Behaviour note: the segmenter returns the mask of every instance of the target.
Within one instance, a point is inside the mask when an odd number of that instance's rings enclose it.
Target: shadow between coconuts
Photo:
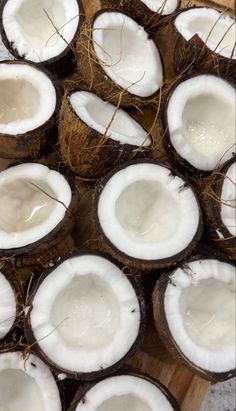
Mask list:
[[[33,308],[33,303],[34,297],[39,287],[48,275],[49,275],[59,266],[68,259],[85,255],[93,255],[103,257],[115,265],[123,271],[122,265],[105,253],[96,250],[86,249],[82,249],[63,257],[55,266],[43,273],[36,284],[29,299],[27,314],[26,314],[24,326],[25,334],[27,341],[29,345],[27,351],[33,351],[58,375],[62,373],[69,379],[74,379],[84,381],[90,381],[99,379],[112,374],[122,367],[123,363],[133,355],[137,350],[143,338],[145,330],[146,324],[145,318],[146,312],[145,302],[141,285],[137,277],[125,274],[132,285],[136,294],[139,303],[140,313],[140,325],[137,337],[130,349],[119,361],[105,369],[101,367],[101,370],[88,373],[73,372],[58,366],[57,364],[50,360],[48,356],[42,351],[36,339],[35,338],[30,319],[30,314]]]
[[[202,212],[198,198],[194,190],[185,177],[177,171],[162,163],[156,160],[148,159],[136,159],[124,163],[110,172],[98,185],[96,188],[94,202],[94,210],[93,212],[96,230],[100,236],[104,249],[115,258],[122,262],[121,263],[138,269],[149,270],[160,268],[164,268],[173,265],[182,260],[194,250],[201,237],[203,230]],[[190,187],[191,188],[197,202],[199,211],[199,221],[198,228],[193,238],[187,247],[176,255],[161,259],[151,260],[145,260],[133,257],[128,255],[116,248],[110,240],[105,234],[100,224],[97,211],[98,209],[99,197],[105,185],[114,174],[130,165],[138,164],[140,163],[145,163],[163,166],[169,170],[171,175],[175,175],[182,179],[185,183],[185,188]]]
[[[78,73],[85,87],[98,96],[107,101],[114,104],[116,106],[118,105],[123,108],[128,107],[140,107],[144,105],[155,105],[159,98],[160,92],[160,87],[156,92],[149,96],[145,97],[140,97],[129,92],[129,89],[132,85],[125,89],[120,86],[110,79],[103,69],[102,65],[96,55],[93,45],[92,33],[95,20],[103,13],[111,13],[116,12],[128,17],[135,21],[135,20],[122,10],[106,8],[97,11],[93,16],[89,23],[84,23],[79,36],[76,46],[76,56]],[[159,52],[163,73],[162,84],[165,80],[165,67],[163,58],[155,42],[155,46]],[[86,51],[84,51],[85,45],[86,43]]]
[[[69,75],[74,71],[75,65],[75,58],[73,49],[82,26],[85,19],[85,13],[83,4],[81,0],[76,0],[78,4],[80,12],[78,26],[75,34],[71,42],[67,44],[67,48],[58,55],[52,58],[39,63],[34,63],[37,67],[42,69],[44,67],[50,71],[51,73],[59,78],[65,77]],[[18,51],[8,39],[5,32],[3,24],[3,10],[8,0],[2,0],[0,7],[0,33],[3,42],[5,46],[12,55],[17,59],[22,60],[27,63],[32,63],[31,61],[24,58],[24,56],[19,55]]]
[[[100,382],[111,377],[121,376],[123,375],[125,376],[138,377],[143,379],[157,387],[165,396],[168,400],[173,408],[173,411],[181,411],[180,407],[176,399],[171,393],[159,380],[152,378],[147,374],[143,373],[139,373],[138,371],[125,368],[117,372],[111,376],[107,376],[103,379],[99,379],[98,381],[92,383],[88,383],[85,385],[79,387],[73,400],[68,410],[69,411],[75,411],[77,406],[81,400],[84,405],[86,402],[86,395],[90,389]],[[128,409],[123,411],[129,411]]]
[[[61,87],[48,70],[31,62],[20,60],[2,60],[0,64],[19,65],[27,65],[45,74],[51,81],[55,89],[56,95],[56,104],[55,109],[52,115],[45,123],[38,127],[21,134],[13,135],[2,133],[0,133],[0,157],[8,159],[22,160],[37,159],[44,153],[51,141],[53,143],[57,134],[57,123],[62,97],[62,91]]]
[[[169,277],[174,271],[169,271],[164,273],[163,273],[162,277],[157,282],[152,296],[153,302],[153,312],[155,321],[155,325],[159,335],[162,341],[166,348],[175,359],[196,374],[205,379],[214,382],[219,382],[227,380],[232,378],[236,376],[236,369],[232,369],[228,371],[224,372],[212,372],[197,366],[191,360],[187,358],[176,342],[169,328],[164,307],[164,298],[166,289],[168,284],[170,280]],[[188,265],[188,263],[193,262],[199,260],[212,259],[216,259],[224,263],[230,264],[236,267],[235,264],[220,253],[219,254],[215,253],[215,255],[204,256],[200,255],[195,255],[189,258],[186,262],[182,263],[179,267],[183,267]]]
[[[227,81],[236,91],[236,87],[234,83],[231,79],[225,76],[218,76],[210,71],[200,70],[199,72],[191,73],[184,75],[177,80],[171,88],[167,95],[164,97],[161,105],[159,121],[160,125],[163,135],[163,144],[166,151],[173,165],[187,178],[197,177],[197,179],[201,179],[209,176],[214,170],[209,171],[198,169],[185,159],[178,154],[173,145],[171,141],[169,129],[168,125],[167,112],[169,101],[173,94],[176,88],[183,82],[201,75],[215,75],[221,79]]]

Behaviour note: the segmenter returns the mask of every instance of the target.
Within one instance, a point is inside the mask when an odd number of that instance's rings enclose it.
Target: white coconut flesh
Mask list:
[[[235,367],[236,353],[235,349],[236,337],[236,332],[235,328],[236,320],[235,315],[236,311],[235,286],[235,266],[213,259],[204,259],[188,263],[185,268],[178,268],[171,276],[171,280],[166,289],[164,299],[164,305],[166,318],[168,323],[169,329],[176,343],[187,359],[200,368],[213,372],[224,372],[229,371]]]
[[[130,116],[122,109],[118,109],[113,105],[99,98],[95,94],[83,91],[72,93],[70,99],[70,103],[75,112],[82,121],[98,132],[116,141],[118,141],[122,144],[129,144],[137,146],[148,146],[151,144],[151,140],[146,131]]]
[[[0,133],[13,135],[23,134],[39,127],[48,121],[55,111],[57,98],[55,88],[52,82],[46,74],[39,70],[27,64],[12,64],[0,63]]]
[[[147,6],[150,10],[156,13],[163,14],[161,15],[166,15],[170,14],[175,11],[178,5],[178,1],[176,0],[140,0],[143,4]]]
[[[118,362],[127,354],[137,338],[139,331],[141,315],[137,296],[131,284],[118,267],[105,258],[94,255],[82,255],[65,261],[46,277],[39,287],[32,302],[32,310],[30,314],[30,321],[33,334],[40,348],[55,365],[68,371],[86,373],[97,371],[107,368]]]
[[[236,236],[236,162],[234,162],[228,169],[225,176],[222,188],[221,197],[221,220],[232,236]]]
[[[124,89],[126,89],[132,94],[142,97],[147,97],[152,95],[160,88],[163,78],[163,71],[162,64],[159,52],[153,40],[149,39],[147,32],[133,20],[124,14],[117,12],[103,12],[94,21],[92,34],[94,50],[105,73],[117,84]]]
[[[175,20],[175,25],[177,29],[188,42],[196,34],[206,45],[209,49],[224,57],[229,58],[236,59],[236,47],[235,43],[236,35],[236,21],[228,15],[211,8],[193,8],[179,14]]]
[[[185,182],[180,178],[171,174],[170,170],[160,165],[149,163],[138,163],[126,167],[115,173],[106,183],[99,197],[97,214],[100,226],[104,234],[117,249],[127,255],[138,259],[153,260],[167,258],[175,255],[186,248],[191,242],[197,231],[199,223],[199,207],[192,189],[185,186]]]
[[[80,12],[77,0],[67,0],[66,2],[62,0],[8,0],[3,10],[3,26],[8,40],[17,51],[19,55],[33,62],[42,62],[54,58],[64,52],[68,45],[74,38],[77,31],[80,20],[79,16]]]
[[[176,87],[169,100],[167,111],[167,118],[170,137],[171,142],[178,154],[196,168],[206,171],[212,170],[231,157],[234,150],[235,142],[236,102],[236,96],[234,87],[224,80],[212,75],[200,75],[188,79],[182,82]]]
[[[65,178],[60,173],[50,169],[43,165],[35,163],[27,163],[4,170],[0,174],[0,249],[10,249],[22,247],[33,243],[41,239],[51,232],[64,218],[67,208],[70,204],[72,195],[70,187]]]
[[[4,338],[8,332],[9,332],[12,327],[15,320],[16,314],[16,301],[14,293],[12,287],[6,277],[0,272],[0,339]]]
[[[0,355],[0,411],[33,411],[60,411],[62,410],[59,392],[52,374],[49,369],[40,359],[33,355],[30,355],[24,358],[20,352],[8,352]]]
[[[86,393],[82,401],[81,400],[74,411],[152,411],[156,411],[160,409],[162,411],[173,411],[173,408],[169,401],[159,388],[150,382],[140,377],[128,375],[122,375],[108,378],[96,384]]]

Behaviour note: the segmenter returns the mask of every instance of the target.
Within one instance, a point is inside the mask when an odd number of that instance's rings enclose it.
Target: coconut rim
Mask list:
[[[218,13],[224,15],[224,14],[222,14],[222,9],[221,11],[213,7],[207,6],[199,6],[195,5],[191,7],[187,7],[179,10],[176,16],[173,16],[173,25],[174,29],[178,36],[180,36],[185,42],[190,43],[196,36],[203,45],[203,48],[208,50],[210,54],[211,53],[217,55],[219,59],[224,59],[229,60],[236,63],[235,59],[233,59],[230,57],[223,56],[217,52],[213,50],[210,49],[197,33],[193,34],[193,36],[188,40],[183,36],[177,28],[175,24],[175,20],[179,17],[179,15],[185,12],[187,12],[191,10],[202,9],[209,9],[217,11]],[[225,14],[227,16],[228,16],[233,19],[229,14]]]
[[[162,106],[160,112],[160,120],[161,128],[164,134],[163,142],[165,147],[168,152],[170,151],[170,155],[175,157],[174,162],[179,165],[181,163],[180,169],[183,173],[187,170],[188,173],[194,174],[202,176],[207,176],[215,170],[207,170],[199,169],[194,166],[187,160],[180,155],[175,148],[172,143],[170,136],[169,126],[168,125],[167,112],[169,101],[177,87],[183,82],[202,75],[209,75],[225,81],[236,90],[236,87],[231,78],[226,76],[218,76],[211,72],[203,70],[200,70],[199,72],[186,75],[176,81],[173,86],[168,93],[163,99]],[[231,148],[231,146],[224,154],[221,159],[228,153]],[[221,166],[223,166],[224,162],[222,162]],[[226,162],[230,160],[230,159],[224,161]]]
[[[40,71],[48,77],[54,87],[56,96],[56,102],[54,111],[50,117],[44,123],[37,127],[20,134],[15,134],[0,133],[0,137],[6,137],[15,141],[20,138],[25,137],[29,139],[33,136],[43,132],[48,125],[55,120],[59,113],[61,104],[62,92],[61,86],[58,83],[53,76],[47,69],[36,64],[30,61],[24,60],[0,60],[0,65],[3,64],[18,65],[16,64],[23,65],[28,65],[36,70]],[[52,123],[51,128],[54,127]]]
[[[77,191],[75,185],[74,179],[73,179],[71,174],[66,173],[62,171],[60,171],[55,167],[45,165],[48,169],[52,171],[56,171],[63,176],[65,180],[69,186],[71,191],[71,200],[69,206],[68,206],[64,216],[58,224],[47,234],[45,236],[34,242],[20,247],[8,249],[0,249],[0,258],[5,257],[12,257],[27,253],[37,248],[41,245],[48,242],[50,243],[50,239],[54,237],[57,233],[65,224],[65,220],[69,218],[69,219],[73,217],[74,211],[77,201]],[[18,163],[16,164],[10,164],[7,170],[18,165],[23,165],[28,163]],[[36,161],[29,164],[35,164],[44,165]]]
[[[90,42],[90,46],[96,59],[96,63],[94,64],[98,65],[102,72],[106,80],[106,76],[107,77],[109,81],[110,81],[123,92],[128,93],[128,96],[132,99],[136,99],[142,101],[149,101],[155,99],[160,93],[161,88],[165,81],[165,68],[164,59],[158,47],[155,45],[159,54],[160,61],[162,68],[162,81],[158,90],[150,95],[148,96],[140,96],[130,93],[129,89],[131,85],[127,88],[123,88],[115,82],[108,76],[100,63],[100,62],[97,56],[94,48],[92,36],[91,37]],[[114,13],[114,9],[109,8],[106,8],[99,10],[94,14],[92,20],[91,18],[90,27],[92,31],[96,19],[102,14],[105,13]],[[129,14],[121,9],[115,9],[115,12],[118,13],[122,14],[132,20],[133,20],[129,15]],[[147,34],[148,34],[148,38],[150,38],[149,32],[144,29]],[[137,25],[140,26],[140,24],[139,24],[134,20]]]
[[[143,372],[139,373],[138,371],[128,369],[124,369],[119,371],[112,375],[109,375],[104,378],[97,381],[91,382],[86,383],[86,385],[79,387],[71,404],[68,411],[76,411],[76,409],[79,404],[90,390],[95,386],[101,382],[109,379],[115,377],[123,376],[140,378],[150,383],[160,390],[162,394],[166,397],[170,404],[173,408],[173,411],[181,411],[178,403],[176,399],[166,386],[157,379],[153,378],[149,375]]]
[[[171,167],[164,164],[157,160],[147,159],[137,159],[135,160],[131,160],[124,163],[114,169],[109,173],[106,176],[99,184],[96,189],[95,194],[94,204],[93,211],[93,215],[95,222],[96,228],[98,233],[102,235],[110,249],[114,251],[121,259],[130,261],[132,263],[138,263],[144,266],[156,265],[161,264],[159,265],[166,266],[171,265],[180,260],[186,255],[187,250],[196,245],[200,238],[203,230],[202,212],[199,200],[194,190],[191,185],[183,175]],[[164,167],[170,171],[171,175],[174,175],[180,178],[184,182],[186,187],[190,188],[195,197],[199,212],[199,221],[197,230],[194,236],[188,246],[184,249],[178,253],[172,256],[161,259],[157,259],[147,260],[140,258],[132,257],[118,249],[105,234],[99,220],[98,213],[97,214],[100,195],[104,187],[113,175],[127,167],[140,163],[146,163],[160,166]]]
[[[64,262],[69,259],[86,255],[92,255],[104,258],[113,264],[121,270],[124,268],[123,265],[105,253],[96,250],[86,249],[80,249],[64,256],[52,267],[41,275],[36,283],[29,299],[28,305],[29,309],[26,312],[24,324],[25,335],[28,342],[39,357],[50,367],[54,370],[56,374],[65,374],[67,378],[73,378],[77,380],[89,381],[107,376],[107,375],[115,373],[123,364],[127,360],[136,352],[141,341],[142,341],[146,325],[146,307],[141,284],[136,276],[128,275],[123,273],[132,286],[137,298],[140,310],[140,322],[138,334],[132,345],[125,355],[120,360],[108,367],[98,371],[86,372],[74,372],[61,367],[50,359],[41,348],[35,338],[32,326],[31,327],[30,315],[33,308],[33,301],[38,289],[45,279]]]
[[[23,300],[23,293],[22,291],[20,282],[13,275],[9,270],[4,267],[0,267],[0,275],[2,275],[5,279],[9,285],[13,293],[15,302],[15,314],[14,319],[11,326],[5,334],[1,337],[0,338],[0,344],[4,342],[10,335],[16,323],[16,321],[18,317],[21,313],[21,304]]]
[[[164,302],[164,298],[167,286],[168,286],[170,277],[177,268],[182,268],[189,263],[194,262],[200,260],[216,260],[230,265],[235,267],[235,264],[220,253],[216,253],[218,254],[208,256],[196,255],[191,256],[190,258],[183,262],[177,267],[171,270],[164,272],[156,283],[153,293],[153,302],[157,297],[156,293],[158,293],[159,299],[159,307],[162,326],[168,335],[164,338],[161,331],[159,334],[165,346],[168,347],[170,346],[169,340],[175,351],[181,359],[181,362],[185,364],[201,377],[210,381],[223,381],[227,380],[236,376],[236,368],[233,368],[227,371],[221,372],[216,372],[210,371],[197,365],[188,358],[178,345],[170,329],[167,319]],[[155,323],[158,330],[159,330],[158,324],[160,321],[155,319]],[[153,308],[154,314],[155,312],[155,308]]]
[[[17,49],[12,47],[12,42],[9,41],[4,29],[3,22],[2,24],[3,18],[3,10],[8,0],[3,0],[2,4],[0,6],[0,34],[2,38],[2,40],[5,46],[16,59],[20,59],[29,64],[30,63],[40,67],[45,65],[49,66],[59,60],[66,56],[68,53],[72,51],[70,47],[71,44],[74,44],[80,32],[84,22],[85,18],[85,12],[82,0],[76,0],[79,8],[79,19],[77,29],[75,33],[73,38],[70,43],[68,43],[64,50],[59,54],[47,60],[45,60],[41,62],[34,62],[30,60],[24,59],[24,56],[20,56],[17,50]]]

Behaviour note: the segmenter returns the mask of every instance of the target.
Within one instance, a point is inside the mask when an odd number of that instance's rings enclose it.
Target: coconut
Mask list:
[[[125,264],[144,269],[165,267],[173,264],[182,259],[194,249],[202,233],[201,211],[196,195],[185,179],[173,170],[154,160],[137,160],[125,163],[111,172],[101,183],[97,188],[95,207],[95,218],[98,231],[102,237],[104,246],[113,255]]]
[[[221,11],[206,7],[196,7],[186,9],[179,13],[174,22],[174,26],[178,36],[175,51],[175,68],[178,73],[190,68],[195,71],[206,70],[230,77],[236,80],[236,49],[235,45],[236,31],[236,23],[234,18]]]
[[[96,12],[92,24],[85,24],[77,44],[77,57],[78,73],[86,88],[100,97],[116,105],[127,106],[138,106],[145,105],[154,101],[157,96],[163,80],[163,70],[161,58],[158,50],[153,40],[149,38],[145,29],[124,13],[110,10]]]
[[[223,250],[231,259],[236,260],[236,250],[235,246],[236,228],[236,188],[235,190],[236,182],[236,158],[234,157],[211,175],[203,192],[202,193],[203,206],[205,211],[210,234],[212,239],[216,243],[214,244]]]
[[[32,250],[39,252],[43,250],[46,243],[48,248],[57,243],[61,238],[65,238],[65,234],[70,230],[73,223],[73,218],[74,210],[77,204],[77,196],[72,194],[72,189],[70,185],[62,174],[38,163],[24,163],[5,170],[0,173],[0,256],[13,256],[26,253]]]
[[[16,317],[19,312],[19,305],[21,294],[21,288],[20,284],[17,284],[10,272],[0,268],[0,342],[4,340],[7,336],[11,330],[14,324]]]
[[[155,32],[159,27],[161,22],[165,21],[165,17],[173,13],[178,9],[180,2],[179,0],[141,0],[136,0],[135,2],[128,0],[122,0],[118,2],[117,0],[100,0],[102,7],[106,7],[112,9],[117,9],[125,11],[129,15],[149,32]]]
[[[45,149],[46,145],[53,141],[56,134],[55,129],[55,125],[60,103],[59,92],[53,80],[46,71],[40,69],[32,64],[19,61],[2,61],[0,67],[0,156],[4,158],[17,159],[34,159],[39,157]]]
[[[52,73],[60,76],[64,76],[69,74],[74,66],[74,45],[84,19],[84,9],[81,0],[68,0],[65,2],[62,0],[22,0],[18,1],[12,0],[3,0],[1,7],[1,25],[0,29],[5,45],[12,54],[17,58],[22,58],[47,67]]]
[[[64,162],[76,173],[84,178],[98,178],[102,176],[117,164],[123,160],[127,160],[135,156],[144,154],[150,148],[152,141],[147,132],[126,112],[101,99],[92,93],[84,91],[78,91],[64,96],[60,117],[60,142],[61,152]]]
[[[235,87],[225,80],[210,74],[201,74],[203,75],[190,76],[176,83],[168,96],[164,105],[162,117],[163,126],[166,131],[164,138],[164,142],[173,160],[179,168],[196,175],[205,175],[232,157],[235,145],[235,126],[236,118]]]
[[[143,331],[144,303],[140,293],[136,294],[136,283],[131,283],[123,273],[121,268],[115,263],[101,254],[93,252],[81,251],[80,253],[65,260],[41,278],[29,303],[30,308],[27,314],[25,330],[28,341],[45,362],[58,373],[62,373],[67,376],[84,380],[88,380],[103,376],[115,371],[136,349]]]
[[[105,379],[92,385],[83,387],[79,389],[71,406],[69,411],[119,411],[123,410],[128,411],[155,411],[159,409],[162,411],[180,411],[179,405],[170,392],[158,381],[147,376],[133,373],[125,373],[127,374],[116,375]]]
[[[6,410],[17,411],[21,410],[28,411],[61,411],[62,409],[59,392],[53,376],[49,369],[39,358],[32,354],[26,357],[25,358],[21,352],[8,352],[0,355],[0,387],[1,409]]]
[[[219,381],[228,379],[236,375],[235,368],[236,353],[235,348],[235,326],[236,322],[235,313],[235,266],[228,261],[214,257],[210,258],[194,257],[170,273],[164,274],[157,283],[153,296],[153,309],[157,328],[167,348],[175,358],[183,363],[195,373],[208,380]]]

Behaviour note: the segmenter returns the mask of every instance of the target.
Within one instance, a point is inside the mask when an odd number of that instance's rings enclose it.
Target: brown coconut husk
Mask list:
[[[34,63],[40,68],[44,67],[48,70],[55,76],[61,79],[71,74],[74,70],[76,66],[75,62],[75,58],[74,47],[84,21],[85,17],[85,13],[82,1],[80,0],[76,0],[78,4],[80,12],[80,16],[78,26],[74,37],[70,43],[67,42],[60,33],[60,28],[57,28],[54,23],[50,16],[48,15],[46,9],[45,12],[50,23],[54,28],[56,33],[64,40],[67,45],[65,49],[58,55],[42,62],[38,63]],[[25,60],[23,55],[20,55],[18,51],[10,41],[9,41],[4,29],[2,18],[3,10],[8,0],[2,0],[0,7],[0,34],[2,38],[3,42],[5,46],[14,57],[19,60]],[[69,24],[70,22],[65,23]]]
[[[153,311],[155,322],[156,327],[159,334],[166,348],[175,359],[180,363],[184,365],[188,368],[194,373],[207,380],[214,382],[218,382],[227,380],[234,377],[236,374],[236,370],[234,369],[224,372],[219,373],[200,368],[193,363],[186,357],[177,344],[174,339],[169,328],[166,316],[164,300],[165,298],[165,294],[168,283],[169,283],[172,272],[163,273],[163,274],[157,282],[154,290],[152,299],[153,301]],[[222,262],[231,263],[219,254],[218,256],[211,256],[203,257],[199,255],[195,255],[181,265],[183,266],[189,262],[201,259],[210,258],[214,259],[216,258]]]
[[[232,164],[236,162],[236,156],[228,161],[222,166],[217,169],[207,180],[203,189],[201,193],[201,197],[203,208],[205,213],[207,226],[209,231],[209,234],[214,243],[216,247],[223,251],[231,260],[236,260],[236,238],[230,233],[228,229],[224,224],[221,218],[221,206],[224,202],[224,199],[222,199],[222,190],[223,184],[226,178],[227,171]],[[228,207],[235,207],[235,216],[236,214],[236,206],[230,205]],[[236,186],[235,188],[235,196],[236,194]],[[233,182],[234,186],[236,184]]]
[[[215,52],[209,49],[206,44],[200,38],[197,34],[195,35],[188,41],[180,34],[174,24],[175,38],[174,66],[176,73],[180,73],[187,69],[190,73],[199,73],[199,71],[207,71],[211,73],[215,74],[219,76],[224,76],[232,80],[232,81],[236,81],[236,60],[231,58],[226,58]],[[179,13],[187,11],[185,9]]]
[[[68,94],[66,93],[63,99],[60,115],[59,140],[62,158],[64,162],[71,170],[82,178],[93,179],[100,178],[117,165],[134,157],[142,157],[150,151],[150,147],[140,147],[128,144],[123,144],[110,138],[108,130],[112,123],[119,107],[118,106],[103,135],[91,128],[78,117],[70,103]]]
[[[57,122],[61,101],[61,89],[54,79],[48,71],[30,62],[19,61],[12,61],[9,60],[0,62],[0,64],[6,64],[13,65],[17,64],[28,65],[37,70],[41,71],[49,77],[55,87],[57,100],[55,109],[53,114],[45,123],[38,127],[23,134],[13,135],[0,133],[0,157],[7,159],[24,160],[39,158],[42,154],[50,149],[50,144],[52,144],[56,141],[57,135]]]
[[[123,89],[109,78],[106,74],[94,51],[92,39],[93,22],[99,14],[104,11],[98,11],[94,16],[92,21],[84,24],[79,37],[76,47],[76,56],[78,73],[73,79],[73,84],[79,84],[81,88],[87,89],[103,99],[112,103],[116,106],[139,108],[146,105],[155,106],[158,102],[160,90],[159,90],[151,96],[142,98],[130,93],[128,89]],[[107,9],[106,12],[113,12]]]

